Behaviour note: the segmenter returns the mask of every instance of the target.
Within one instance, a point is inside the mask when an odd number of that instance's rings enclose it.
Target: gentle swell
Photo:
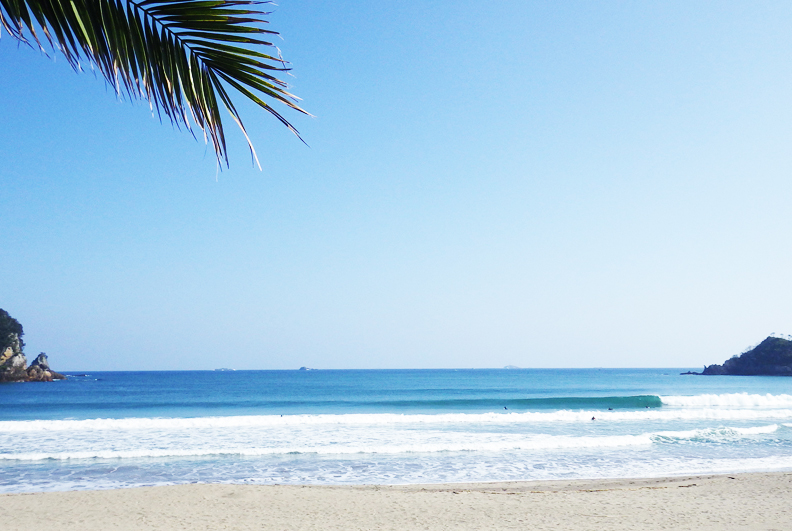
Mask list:
[[[380,406],[393,406],[401,409],[423,409],[427,408],[440,410],[457,409],[501,409],[506,408],[518,410],[575,409],[595,409],[599,408],[630,409],[663,406],[659,396],[652,395],[640,395],[636,396],[582,397],[551,397],[547,398],[503,399],[492,398],[482,399],[469,399],[463,398],[436,400],[395,400],[372,402],[371,405]]]
[[[470,424],[474,423],[498,425],[529,423],[588,422],[592,416],[600,420],[617,421],[692,420],[704,419],[719,420],[792,419],[792,395],[766,395],[735,393],[734,394],[683,396],[578,397],[531,399],[506,402],[540,410],[523,412],[504,410],[499,412],[418,414],[370,413],[299,415],[263,415],[185,418],[141,418],[64,420],[0,421],[0,434],[43,431],[145,430],[168,430],[213,428],[301,426],[314,425],[358,425],[362,426],[412,424],[427,425]]]

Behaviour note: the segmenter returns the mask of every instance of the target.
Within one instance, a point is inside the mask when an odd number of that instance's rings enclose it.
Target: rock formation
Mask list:
[[[4,310],[0,309],[0,382],[7,381],[19,381],[26,380],[27,376],[26,369],[27,362],[22,351],[24,344],[22,340],[23,330],[21,324],[12,317]]]
[[[20,381],[28,379],[26,369],[27,361],[21,349],[21,341],[17,333],[10,333],[3,342],[6,343],[0,356],[0,382],[7,381]]]
[[[41,353],[28,368],[27,360],[23,352],[24,344],[22,337],[24,333],[21,324],[4,310],[0,309],[0,382],[37,381],[53,381],[53,379],[65,379],[65,376],[50,369],[46,354]]]
[[[763,341],[756,347],[726,361],[721,365],[707,365],[701,374],[706,375],[759,375],[782,376],[792,376],[792,341],[770,336]]]
[[[28,381],[52,381],[55,379],[67,379],[64,375],[51,370],[48,364],[48,358],[46,354],[42,352],[36,358],[27,369],[27,377]]]

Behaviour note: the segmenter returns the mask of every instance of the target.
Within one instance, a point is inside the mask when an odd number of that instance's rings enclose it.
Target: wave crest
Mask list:
[[[763,395],[759,394],[749,394],[745,392],[741,393],[721,394],[706,394],[690,396],[661,396],[659,397],[663,405],[679,407],[728,407],[751,408],[792,408],[792,395],[787,394],[775,395],[767,394]]]

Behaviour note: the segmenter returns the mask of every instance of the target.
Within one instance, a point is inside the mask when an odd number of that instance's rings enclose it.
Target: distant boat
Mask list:
[[[519,369],[520,367],[513,365],[508,365],[503,368],[505,369]]]
[[[235,371],[235,369],[229,368],[220,368],[216,369],[213,370],[217,371]]]

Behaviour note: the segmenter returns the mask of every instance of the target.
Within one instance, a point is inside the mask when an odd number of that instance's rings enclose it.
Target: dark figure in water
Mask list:
[[[508,410],[508,408],[506,407],[504,407],[504,410]]]
[[[614,409],[609,407],[608,410],[611,411]]]
[[[596,420],[594,416],[590,419],[593,421]]]

